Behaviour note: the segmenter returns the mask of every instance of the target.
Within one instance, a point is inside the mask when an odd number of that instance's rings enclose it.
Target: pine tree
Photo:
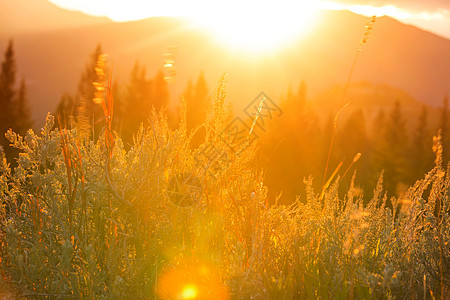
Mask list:
[[[184,122],[182,126],[186,126],[186,131],[187,129],[187,104],[188,99],[192,99],[193,95],[193,89],[194,89],[192,80],[190,79],[189,78],[187,85],[182,93],[181,98],[175,110],[169,119],[171,127],[173,128],[177,128],[182,125],[181,124],[180,122]]]
[[[415,131],[413,132],[411,148],[410,152],[411,156],[409,167],[411,176],[410,180],[414,181],[419,179],[431,169],[433,164],[432,141],[432,137],[430,134],[428,126],[428,111],[427,107],[423,104],[421,111]]]
[[[192,130],[197,126],[205,122],[209,104],[208,87],[204,75],[203,70],[199,75],[195,84],[192,91],[188,92],[192,95],[187,95],[187,103],[187,126],[188,130]]]
[[[183,93],[183,97],[187,100],[188,100],[193,98],[194,88],[193,83],[191,79],[190,80],[189,78],[188,83]]]
[[[406,184],[410,183],[409,180],[407,154],[409,149],[408,144],[408,135],[406,129],[406,122],[403,117],[400,102],[396,101],[393,108],[388,116],[387,116],[384,128],[379,126],[380,124],[374,126],[373,130],[381,132],[374,141],[375,143],[374,164],[372,168],[377,171],[384,170],[384,183],[388,192],[399,195],[403,192],[403,188]]]
[[[32,121],[30,109],[28,103],[26,87],[25,81],[26,80],[22,79],[18,94],[15,103],[15,119],[13,128],[15,132],[20,133],[18,134],[24,135],[32,126]]]
[[[385,167],[386,163],[386,158],[385,151],[389,150],[389,145],[385,139],[387,118],[386,113],[383,108],[377,114],[373,121],[371,128],[370,135],[370,151],[369,155],[370,165],[370,170],[367,175],[367,180],[369,183],[369,187],[375,187],[376,184],[379,178],[380,173],[382,172]]]
[[[155,77],[152,80],[151,89],[151,93],[149,99],[150,105],[154,107],[158,111],[166,108],[169,104],[169,91],[167,82],[165,78],[163,70],[159,70]]]
[[[267,131],[260,137],[261,141],[261,149],[263,161],[266,165],[265,184],[268,185],[270,198],[274,199],[279,196],[282,190],[282,197],[278,203],[289,203],[298,195],[304,196],[304,186],[303,179],[312,176],[316,179],[314,183],[314,188],[320,188],[324,167],[323,161],[326,156],[323,152],[328,150],[330,139],[323,134],[319,124],[319,118],[314,111],[305,107],[303,100],[306,100],[306,86],[295,90],[290,86],[285,94],[281,96],[279,104],[283,114],[279,117],[274,118],[266,129]]]
[[[285,97],[282,97],[283,100],[281,102],[285,107],[289,107],[289,112],[284,112],[291,115],[295,119],[294,122],[298,122],[298,117],[305,112],[306,107],[307,87],[305,82],[301,81],[298,87],[296,95],[293,91],[292,86],[289,86]]]
[[[93,125],[95,134],[99,134],[100,129],[104,125],[100,122],[103,117],[103,111],[101,105],[94,102],[96,89],[92,83],[101,81],[96,71],[97,62],[99,58],[103,53],[101,45],[98,45],[92,55],[90,60],[86,66],[84,71],[81,76],[78,86],[77,93],[75,99],[75,118],[79,129],[86,134],[89,135]]]
[[[14,126],[15,115],[14,100],[16,96],[16,91],[14,87],[16,79],[16,65],[14,52],[13,47],[13,43],[11,39],[5,52],[4,59],[1,66],[0,81],[0,139],[1,145],[6,152],[9,144],[5,136],[6,131]]]
[[[152,90],[152,82],[146,78],[146,69],[137,62],[136,62],[132,70],[124,99],[124,105],[123,110],[124,110],[122,122],[122,137],[126,145],[128,145],[132,143],[133,134],[135,134],[139,128],[140,124],[146,121],[149,116],[151,107],[150,101],[150,97]]]
[[[6,51],[4,56],[4,60],[2,63],[0,78],[0,85],[1,105],[8,105],[12,106],[13,100],[15,96],[16,92],[14,88],[16,79],[16,64],[14,51],[13,46],[13,42],[14,41],[10,40]]]
[[[75,111],[75,100],[73,96],[68,93],[64,93],[61,98],[57,106],[55,114],[56,118],[55,122],[55,126],[57,129],[60,125],[59,126],[59,121],[61,121],[61,127],[63,128],[67,127],[71,128],[73,124]]]
[[[366,123],[364,114],[362,110],[360,109],[350,115],[346,121],[344,125],[337,135],[336,142],[336,152],[338,152],[341,160],[345,162],[350,162],[357,153],[361,153],[365,155],[368,147],[368,139],[366,131]]]
[[[12,40],[10,40],[1,66],[0,81],[0,145],[4,150],[7,160],[14,166],[15,164],[13,159],[18,153],[16,150],[9,146],[9,142],[5,136],[6,131],[11,128],[16,132],[22,135],[32,126],[31,116],[26,95],[26,89],[25,80],[22,80],[19,89],[15,88],[16,80],[16,63]]]
[[[398,145],[398,150],[401,154],[402,152],[401,150],[403,145],[406,145],[407,141],[406,126],[406,122],[403,117],[401,109],[401,105],[399,101],[396,101],[394,106],[389,116],[387,127],[387,137],[386,135],[387,141],[392,145],[390,146]]]
[[[441,109],[441,115],[439,125],[439,129],[441,130],[441,134],[442,138],[441,140],[443,145],[443,163],[446,164],[450,159],[450,137],[449,118],[448,97],[446,96],[443,101],[443,106]]]
[[[145,67],[136,62],[132,70],[125,94],[121,110],[122,110],[121,127],[121,135],[126,145],[131,145],[133,139],[133,135],[137,132],[141,123],[145,122],[148,118],[153,107],[156,111],[166,109],[169,104],[169,91],[167,83],[162,70],[158,71],[158,72],[153,79],[147,79],[146,71]]]

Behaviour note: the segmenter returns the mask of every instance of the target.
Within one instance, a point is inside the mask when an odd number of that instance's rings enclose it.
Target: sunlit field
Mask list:
[[[189,26],[204,33],[186,39],[193,43],[212,43],[182,66],[183,46],[163,43],[165,51],[151,61],[160,68],[152,75],[137,58],[127,79],[120,78],[122,66],[113,59],[121,54],[128,55],[146,43],[155,48],[159,39],[179,33],[169,23],[167,32],[156,26],[156,39],[121,49],[111,56],[99,43],[79,77],[76,93],[66,92],[42,121],[34,119],[31,107],[39,106],[28,95],[27,82],[18,76],[17,62],[29,54],[20,47],[25,44],[23,36],[7,41],[0,76],[0,299],[447,299],[450,292],[450,168],[450,115],[446,96],[439,107],[415,100],[409,93],[383,82],[353,79],[381,67],[363,59],[382,48],[376,36],[378,17],[365,17],[354,41],[343,33],[321,39],[312,31],[333,27],[320,25],[320,6],[304,2],[266,5],[253,15],[254,2],[241,3],[239,14],[221,7],[224,16],[188,14]],[[307,81],[285,82],[279,96],[271,83],[286,78],[276,73],[265,78],[263,64],[284,63],[286,53],[297,52],[295,41],[309,35],[310,39],[302,42],[307,56],[321,60],[330,45],[350,43],[350,54],[333,49],[333,57],[347,59],[345,72],[319,64],[310,74],[338,73],[339,82],[310,96]],[[250,82],[263,78],[270,88],[258,91],[250,98],[234,99],[229,95],[249,95],[255,86],[244,82],[232,83],[234,74],[211,78],[194,68],[214,47],[237,56],[238,67]],[[227,56],[216,56],[215,60],[233,61]],[[57,75],[47,88],[59,85]],[[249,57],[255,70],[247,70]],[[190,77],[180,89],[183,76]],[[111,36],[120,34],[118,25]],[[30,81],[32,96],[35,81]]]

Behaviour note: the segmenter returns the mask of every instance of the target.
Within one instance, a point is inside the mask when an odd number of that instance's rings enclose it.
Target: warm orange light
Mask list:
[[[161,272],[157,285],[157,292],[159,297],[164,300],[167,299],[199,299],[214,300],[229,299],[227,289],[221,281],[220,270],[217,268],[207,263],[198,261],[190,261],[178,262],[176,267],[166,269],[165,271]]]
[[[265,53],[279,49],[294,39],[301,37],[301,35],[309,30],[315,20],[317,9],[317,1],[304,1],[300,0],[296,1],[285,0],[275,1],[235,1],[224,2],[223,5],[209,9],[209,13],[194,16],[196,22],[206,28],[210,31],[214,39],[238,50],[243,50],[255,54]]]
[[[181,299],[194,299],[197,297],[198,293],[197,287],[195,285],[189,284],[185,286],[181,294]]]

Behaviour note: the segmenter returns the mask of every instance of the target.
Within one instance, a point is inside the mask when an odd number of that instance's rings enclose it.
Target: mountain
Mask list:
[[[353,60],[360,44],[368,18],[347,11],[323,11],[317,24],[307,36],[295,40],[289,45],[270,55],[260,57],[234,52],[217,42],[206,32],[181,19],[169,18],[152,18],[135,22],[117,23],[92,18],[93,25],[80,20],[77,26],[63,25],[49,30],[17,31],[7,34],[0,32],[0,51],[3,52],[10,37],[14,38],[19,75],[26,78],[33,111],[37,125],[41,124],[47,112],[53,112],[63,92],[74,93],[81,73],[96,45],[100,43],[114,65],[114,76],[121,84],[126,84],[133,65],[136,60],[145,65],[149,76],[153,76],[164,64],[164,55],[172,46],[177,49],[176,61],[177,81],[169,85],[173,102],[182,93],[189,79],[195,79],[203,69],[211,92],[222,73],[228,73],[228,94],[238,114],[263,90],[275,103],[290,86],[296,86],[302,79],[307,83],[309,97],[313,98],[333,85],[345,83]],[[381,17],[376,20],[368,41],[359,54],[352,78],[352,82],[369,81],[379,85],[385,83],[409,93],[413,98],[436,107],[450,91],[450,41],[412,26],[403,24],[389,17]],[[46,4],[44,0],[33,0],[33,3]],[[26,3],[32,0],[17,0]],[[51,25],[42,26],[49,29]],[[67,13],[58,9],[61,14]]]
[[[378,17],[369,36],[368,42],[361,48],[360,43],[366,18],[347,11],[328,11],[323,14],[322,25],[316,30],[313,38],[304,43],[304,47],[298,48],[300,53],[287,56],[290,61],[292,70],[299,69],[306,64],[318,66],[308,68],[310,78],[307,82],[316,83],[313,90],[323,90],[336,83],[345,83],[353,60],[358,48],[362,49],[358,56],[352,78],[353,82],[368,81],[376,83],[385,83],[404,90],[420,101],[435,106],[441,105],[444,96],[450,92],[450,40],[443,38],[410,25],[406,25],[389,17]],[[324,87],[325,82],[330,84]]]
[[[96,24],[111,22],[109,19],[105,18],[94,17],[88,16],[80,12],[69,11],[60,8],[46,0],[2,0],[0,3],[0,36],[4,35],[13,37],[20,33],[39,33],[43,31],[51,30],[51,31]]]
[[[349,116],[358,111],[362,111],[368,126],[369,132],[371,132],[371,125],[381,110],[388,115],[397,101],[401,106],[402,113],[407,121],[407,126],[410,131],[416,128],[424,103],[416,100],[409,94],[402,90],[386,84],[377,84],[367,81],[349,84],[345,100],[342,99],[345,89],[344,85],[336,85],[314,96],[309,102],[312,108],[322,120],[323,125],[327,122],[326,118],[333,117],[341,110],[338,122],[339,127],[345,123]],[[434,131],[438,126],[440,111],[437,107],[427,107],[429,116],[429,125]]]

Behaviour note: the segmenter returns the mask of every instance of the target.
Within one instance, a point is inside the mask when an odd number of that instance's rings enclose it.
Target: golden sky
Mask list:
[[[450,39],[450,0],[371,0],[337,0],[333,1],[317,0],[230,0],[226,2],[209,0],[169,0],[159,1],[137,0],[48,0],[61,7],[74,10],[78,10],[88,14],[99,16],[106,16],[115,21],[125,21],[141,19],[156,16],[184,16],[196,18],[206,17],[212,19],[219,18],[224,19],[225,15],[238,12],[242,14],[258,14],[262,11],[274,13],[281,15],[286,14],[286,19],[293,15],[293,12],[308,11],[312,8],[345,9],[368,16],[375,15],[379,16],[388,15],[405,23],[414,25]]]

